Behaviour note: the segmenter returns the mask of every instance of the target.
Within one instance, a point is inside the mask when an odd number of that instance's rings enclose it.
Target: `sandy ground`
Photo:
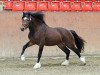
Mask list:
[[[61,64],[62,61],[63,63],[64,57],[43,57],[41,63],[42,61],[42,66],[41,68],[36,70],[32,68],[34,67],[33,66],[36,62],[36,58],[27,58],[26,61],[22,62],[24,61],[22,61],[18,58],[3,58],[5,59],[1,58],[0,61],[0,75],[100,75],[100,57],[96,56],[86,56],[86,61],[87,63],[84,67],[82,64],[76,56],[71,56],[70,59],[70,65],[68,66],[63,66],[59,65]]]

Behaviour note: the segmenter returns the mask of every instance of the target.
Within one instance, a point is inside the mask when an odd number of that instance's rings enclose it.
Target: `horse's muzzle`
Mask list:
[[[22,32],[23,31],[26,30],[29,26],[29,24],[24,24],[24,22],[20,28]]]

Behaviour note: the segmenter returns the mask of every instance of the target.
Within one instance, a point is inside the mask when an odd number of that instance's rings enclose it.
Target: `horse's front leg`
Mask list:
[[[24,61],[25,61],[25,58],[24,53],[26,49],[27,48],[33,45],[33,43],[31,43],[30,41],[24,45],[21,53],[21,60]]]
[[[39,47],[38,58],[37,62],[33,68],[36,69],[41,67],[40,58],[41,58],[44,45],[40,46]]]

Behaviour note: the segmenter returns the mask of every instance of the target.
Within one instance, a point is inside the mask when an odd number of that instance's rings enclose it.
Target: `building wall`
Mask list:
[[[83,54],[100,54],[100,23],[100,13],[96,12],[48,12],[46,13],[45,14],[45,20],[47,24],[48,25],[52,27],[63,27],[63,28],[75,30],[82,38],[86,40],[85,49]],[[20,12],[11,12],[3,11],[5,12],[0,12],[0,57],[19,57],[23,46],[27,41],[28,43],[28,38],[27,36],[29,31],[27,30],[23,32],[20,31],[21,21],[22,13]],[[43,52],[43,56],[62,56],[65,54],[56,46],[52,46],[50,47],[45,47]],[[28,57],[33,56],[37,56],[38,49],[38,45],[37,47],[36,45],[31,47],[26,50],[25,55]],[[73,54],[73,52],[70,53]]]

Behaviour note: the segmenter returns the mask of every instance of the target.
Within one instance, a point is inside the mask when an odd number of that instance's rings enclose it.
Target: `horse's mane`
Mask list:
[[[45,24],[44,18],[44,14],[41,12],[34,12],[36,13],[29,12],[31,16],[35,18],[36,19],[40,20],[41,22]]]

